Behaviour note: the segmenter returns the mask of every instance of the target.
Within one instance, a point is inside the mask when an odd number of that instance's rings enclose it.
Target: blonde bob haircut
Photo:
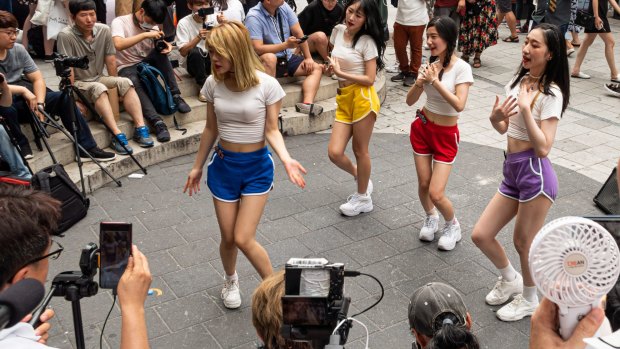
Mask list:
[[[212,73],[216,81],[221,81],[233,76],[239,89],[246,90],[261,83],[255,70],[265,71],[263,66],[252,45],[247,28],[241,23],[237,21],[230,21],[217,26],[210,30],[209,35],[206,40],[206,49],[211,52],[215,52],[231,62],[234,72],[228,72],[223,75],[218,73],[212,68]]]
[[[280,334],[280,330],[283,321],[282,304],[281,298],[285,295],[284,276],[284,271],[278,271],[263,280],[253,293],[252,300],[252,322],[257,332],[265,344],[264,348],[269,349],[313,349],[309,343],[301,342],[296,342],[284,339]]]

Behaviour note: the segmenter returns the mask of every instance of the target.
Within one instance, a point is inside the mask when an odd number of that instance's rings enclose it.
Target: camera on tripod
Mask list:
[[[329,342],[330,336],[339,323],[346,319],[351,299],[344,295],[344,279],[345,275],[344,264],[340,263],[329,264],[325,258],[305,259],[292,258],[285,265],[285,294],[282,298],[283,324],[281,330],[282,337],[295,341],[312,341],[315,348],[322,348]],[[340,336],[340,344],[345,345],[352,320],[347,320],[339,327],[337,332]]]
[[[90,242],[82,250],[79,263],[80,271],[69,271],[60,273],[53,279],[52,284],[54,291],[53,296],[62,297],[70,301],[81,298],[95,296],[98,291],[98,284],[94,280],[98,267],[98,253],[99,249],[97,244]]]
[[[65,55],[58,54],[57,53],[53,63],[56,71],[56,75],[60,77],[69,77],[71,73],[70,68],[76,68],[86,70],[89,66],[89,60],[87,56],[79,57],[70,57]]]

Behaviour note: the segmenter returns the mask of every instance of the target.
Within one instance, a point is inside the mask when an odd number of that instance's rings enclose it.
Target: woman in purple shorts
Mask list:
[[[516,295],[512,301],[497,311],[496,316],[503,321],[515,321],[532,315],[538,304],[536,289],[528,268],[528,255],[531,242],[544,223],[547,213],[556,197],[558,189],[557,177],[547,156],[552,148],[558,123],[569,102],[569,79],[565,40],[559,28],[549,24],[541,24],[528,34],[522,49],[522,62],[517,74],[505,88],[507,97],[502,104],[497,96],[490,118],[493,127],[501,134],[507,133],[507,148],[503,171],[504,178],[499,189],[480,217],[473,230],[472,240],[500,271],[501,277],[486,298],[486,304],[499,305],[507,302],[512,295]],[[519,257],[523,277],[511,266],[504,249],[496,238],[501,229],[516,217],[513,239]]]
[[[203,168],[213,145],[220,138],[209,159],[207,185],[211,191],[221,235],[220,254],[225,273],[225,283],[221,295],[225,308],[239,308],[241,303],[236,265],[237,254],[240,249],[263,279],[272,274],[272,267],[267,251],[255,240],[256,230],[261,217],[270,191],[273,187],[274,163],[270,152],[266,146],[267,141],[281,160],[291,182],[303,188],[305,184],[303,177],[305,169],[289,155],[277,125],[278,116],[285,93],[276,79],[265,73],[262,65],[252,46],[248,31],[240,22],[230,21],[211,29],[205,42],[211,59],[212,74],[206,81],[201,92],[207,99],[207,119],[193,167],[188,176],[184,191],[189,191],[189,196],[199,191]]]

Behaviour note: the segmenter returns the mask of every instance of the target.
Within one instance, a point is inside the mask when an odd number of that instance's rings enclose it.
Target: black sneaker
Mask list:
[[[89,154],[96,160],[102,162],[112,161],[116,158],[116,154],[111,152],[107,152],[103,150],[96,146],[87,150],[88,154],[80,149],[79,153],[82,160],[82,162],[88,162],[93,160],[87,155]]]
[[[33,158],[33,153],[29,143],[27,143],[22,146],[20,146],[20,152],[24,159],[28,160]]]
[[[390,80],[393,82],[403,81],[405,79],[406,75],[406,73],[402,72],[400,72],[396,75],[391,77]]]
[[[407,73],[404,79],[403,84],[403,85],[408,87],[413,86],[413,85],[415,82],[417,77],[416,74],[411,73]]]
[[[177,106],[180,113],[189,113],[191,110],[190,106],[187,104],[181,96],[182,95],[176,94],[178,95],[173,96],[173,100]]]
[[[166,142],[170,141],[170,134],[166,125],[162,120],[158,120],[154,125],[156,137],[159,143],[160,142]]]

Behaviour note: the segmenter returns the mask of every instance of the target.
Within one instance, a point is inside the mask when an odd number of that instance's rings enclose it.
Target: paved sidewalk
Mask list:
[[[342,217],[337,208],[354,189],[354,181],[328,161],[326,152],[329,134],[318,134],[285,138],[289,150],[309,171],[306,190],[298,189],[288,182],[282,166],[277,161],[275,190],[271,194],[257,236],[269,253],[275,268],[280,268],[289,257],[324,257],[334,262],[344,262],[347,269],[359,270],[378,276],[387,291],[381,304],[358,319],[369,327],[371,348],[409,348],[412,340],[406,318],[408,299],[415,288],[429,281],[442,281],[452,284],[462,293],[474,320],[474,330],[485,348],[527,348],[529,319],[506,324],[494,318],[497,308],[485,305],[484,296],[495,282],[496,272],[491,264],[472,243],[470,237],[472,227],[500,182],[504,140],[491,129],[488,116],[495,94],[499,94],[518,66],[520,45],[501,43],[483,53],[483,68],[474,70],[476,80],[460,123],[462,144],[447,191],[455,206],[465,236],[453,252],[439,252],[436,243],[422,243],[416,238],[424,217],[417,195],[416,177],[407,133],[414,108],[404,104],[405,87],[388,81],[388,98],[382,109],[371,144],[375,211],[353,218]],[[122,178],[123,188],[108,185],[94,193],[88,216],[72,228],[60,242],[67,248],[58,260],[51,263],[50,279],[59,272],[78,269],[79,252],[85,243],[98,240],[98,223],[103,220],[133,222],[134,242],[147,254],[154,276],[153,287],[162,290],[161,296],[148,296],[146,312],[152,348],[253,348],[256,335],[251,325],[250,297],[260,278],[240,253],[238,271],[241,277],[243,305],[239,311],[224,310],[219,298],[223,274],[218,252],[219,232],[210,195],[205,185],[201,194],[193,198],[180,193],[194,156],[184,156],[149,168],[149,175],[141,179]],[[595,77],[590,81],[573,81],[570,109],[561,121],[557,141],[552,153],[560,184],[560,195],[548,219],[569,215],[599,214],[591,201],[620,155],[620,99],[606,95],[602,87],[609,73],[602,55],[602,42],[598,39],[588,55],[583,71]],[[82,300],[82,312],[88,348],[97,348],[103,321],[112,302],[110,292],[101,291],[96,296]],[[55,298],[51,303],[57,312],[49,344],[61,348],[74,348],[71,304]],[[378,298],[378,287],[370,280],[360,277],[346,280],[346,293],[353,298],[350,314],[363,309]],[[104,347],[118,348],[120,337],[120,310],[116,305],[105,330]],[[512,243],[511,224],[499,235],[514,265],[520,265]],[[363,329],[355,324],[346,348],[363,348]],[[616,34],[620,28],[620,21],[609,19]],[[393,48],[389,47],[387,53],[389,64],[394,62]],[[501,36],[508,35],[502,25]]]

